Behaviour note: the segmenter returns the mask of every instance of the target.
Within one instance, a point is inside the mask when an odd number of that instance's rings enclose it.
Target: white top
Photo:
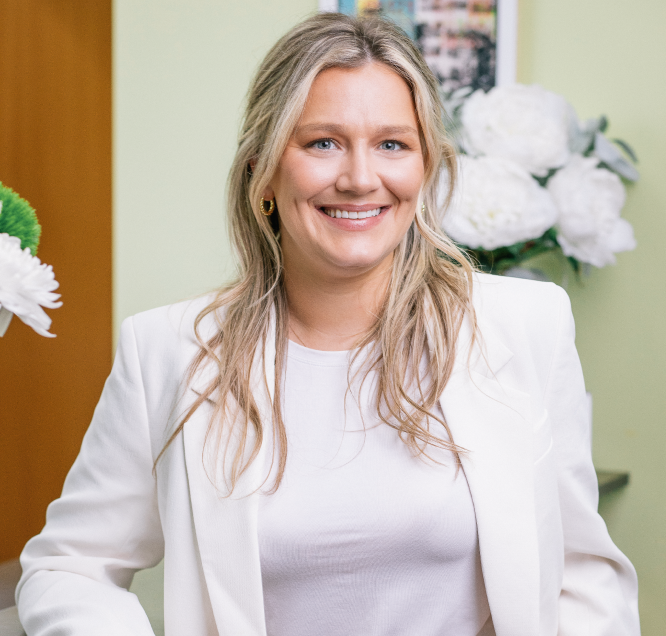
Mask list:
[[[288,440],[288,457],[284,481],[275,494],[262,496],[259,511],[259,541],[268,636],[348,636],[353,633],[368,636],[408,635],[429,636],[476,636],[490,615],[481,569],[474,509],[463,470],[456,473],[452,454],[435,448],[432,453],[444,466],[415,457],[394,429],[380,422],[372,410],[373,379],[370,375],[358,396],[358,385],[347,397],[349,352],[318,352],[289,342],[283,409]]]

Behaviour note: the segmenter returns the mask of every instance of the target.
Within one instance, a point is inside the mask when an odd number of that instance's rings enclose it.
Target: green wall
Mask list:
[[[662,635],[666,621],[666,465],[662,458],[666,445],[666,331],[662,317],[666,308],[666,283],[658,261],[662,238],[666,233],[666,178],[660,172],[666,168],[666,36],[666,3],[662,0],[520,0],[519,82],[536,82],[568,97],[582,118],[606,113],[611,122],[610,134],[632,142],[640,157],[641,181],[630,189],[625,216],[633,223],[639,247],[635,252],[620,255],[617,266],[594,272],[583,284],[568,282],[578,326],[578,344],[589,388],[594,397],[594,454],[597,467],[630,471],[632,483],[625,491],[605,498],[600,507],[614,539],[635,563],[640,576],[642,621],[645,636]],[[316,8],[316,0],[246,0],[237,3],[218,0],[114,0],[114,323],[117,329],[121,319],[143,309],[173,302],[214,287],[231,274],[233,264],[224,228],[224,181],[232,155],[243,96],[252,72],[267,49],[290,25]]]
[[[317,6],[312,0],[114,0],[114,325],[116,335],[121,319],[148,308],[172,303],[219,286],[233,272],[233,260],[228,246],[224,214],[224,191],[226,176],[233,156],[243,99],[251,75],[263,56],[279,36]]]
[[[519,82],[540,84],[567,97],[582,118],[606,114],[611,121],[610,135],[630,141],[639,155],[641,180],[630,188],[624,216],[634,225],[638,247],[633,253],[619,254],[617,266],[595,271],[582,285],[572,281],[568,285],[577,324],[577,341],[588,385],[594,400],[594,457],[598,468],[629,470],[632,481],[625,491],[602,499],[600,508],[614,540],[633,561],[639,573],[643,633],[647,636],[660,636],[666,632],[666,324],[666,280],[659,260],[666,235],[666,43],[666,3],[662,0],[520,0]]]

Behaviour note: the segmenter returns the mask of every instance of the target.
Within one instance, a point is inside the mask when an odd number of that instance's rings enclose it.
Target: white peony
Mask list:
[[[512,159],[530,173],[539,176],[545,176],[550,169],[563,166],[570,157],[569,134],[573,109],[562,96],[548,91],[537,85],[528,86],[516,84],[492,88],[488,93],[478,90],[463,105],[461,120],[464,127],[465,145],[471,154],[499,155]]]
[[[547,186],[559,210],[558,233],[558,240],[564,254],[598,267],[602,267],[615,263],[614,253],[634,249],[636,245],[631,225],[620,216],[625,200],[625,189],[619,177],[606,169],[598,168],[598,159],[575,154],[569,163],[550,179]]]
[[[48,330],[51,324],[51,318],[39,307],[58,308],[63,304],[57,301],[59,295],[53,292],[58,286],[51,266],[43,265],[38,258],[33,256],[28,248],[22,250],[20,239],[5,233],[0,233],[0,307],[14,313],[25,323],[41,335],[48,337],[55,337]]]
[[[478,157],[460,156],[459,161],[459,184],[443,223],[444,230],[452,239],[469,247],[490,250],[540,237],[544,232],[554,225],[557,219],[557,209],[549,193],[537,183],[531,175],[510,159],[499,157]]]

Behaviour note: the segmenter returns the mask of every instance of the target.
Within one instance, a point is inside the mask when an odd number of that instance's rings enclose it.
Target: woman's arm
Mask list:
[[[565,553],[563,587],[560,598],[558,635],[563,636],[638,636],[640,632],[637,601],[637,578],[633,566],[613,543],[602,519],[598,514],[598,486],[591,455],[586,399],[582,371],[575,345],[575,328],[569,300],[565,292],[558,288],[561,300],[560,307],[559,333],[554,356],[546,387],[546,405],[551,418],[557,467]]]
[[[136,596],[127,590],[136,571],[157,564],[162,557],[164,546],[159,516],[144,392],[132,319],[123,322],[117,355],[89,429],[85,435],[80,453],[67,477],[61,497],[48,507],[46,525],[42,532],[28,542],[21,557],[23,575],[17,589],[17,602],[21,621],[29,636],[122,636],[148,636],[154,633]]]

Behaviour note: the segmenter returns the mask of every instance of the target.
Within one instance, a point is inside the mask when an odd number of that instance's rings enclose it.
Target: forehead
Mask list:
[[[313,82],[301,119],[299,127],[316,123],[341,123],[349,125],[410,126],[417,128],[417,117],[411,91],[406,81],[386,65],[375,62],[356,68],[332,68],[322,71]]]

